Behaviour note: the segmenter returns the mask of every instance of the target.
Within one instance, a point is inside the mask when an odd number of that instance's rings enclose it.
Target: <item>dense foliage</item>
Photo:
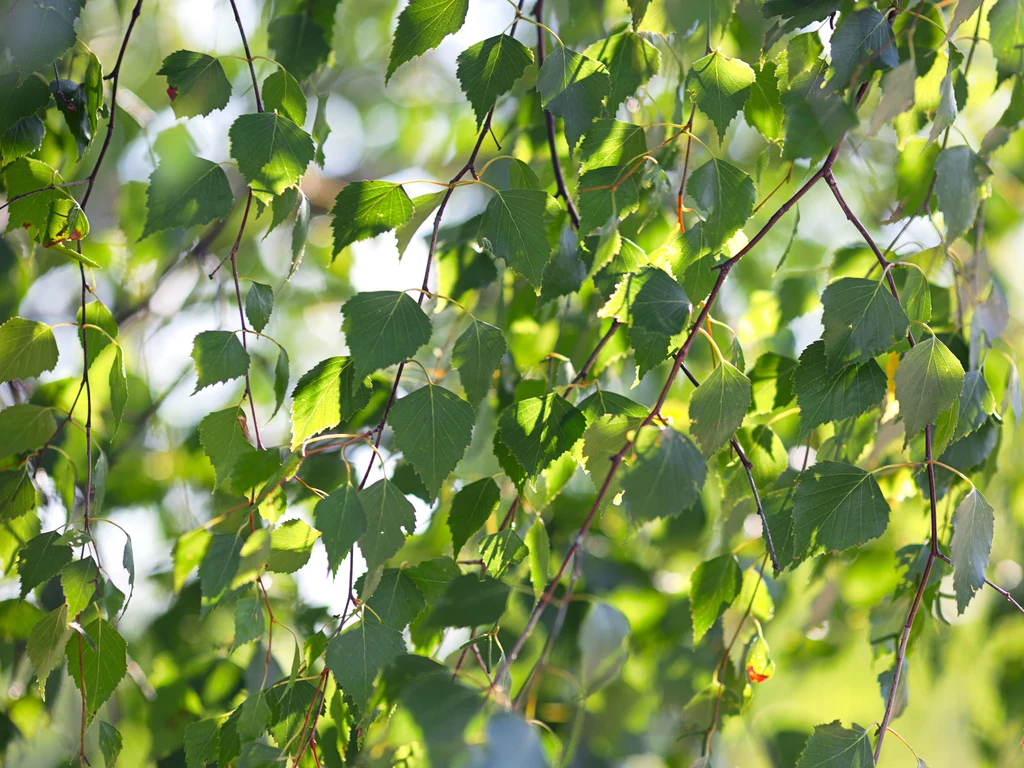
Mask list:
[[[1021,758],[1024,682],[1020,420],[1024,406],[1014,351],[1024,180],[1024,0],[472,0],[285,0],[201,2],[0,1],[0,160],[3,184],[0,301],[0,748],[5,765],[208,766],[724,766],[1015,765]]]

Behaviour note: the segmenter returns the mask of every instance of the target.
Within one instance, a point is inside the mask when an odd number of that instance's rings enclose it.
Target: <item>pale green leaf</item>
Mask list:
[[[963,388],[965,374],[961,363],[945,345],[932,335],[919,343],[904,355],[895,374],[895,392],[904,424],[907,441],[931,423],[957,400]]]
[[[42,373],[54,369],[58,360],[58,349],[52,329],[46,324],[18,317],[13,317],[0,326],[0,383],[18,379],[26,379],[36,377]]]
[[[719,617],[733,602],[739,596],[742,586],[742,571],[734,555],[723,555],[701,563],[692,574],[690,584],[690,606],[692,618],[694,644],[698,643]]]
[[[350,418],[368,403],[371,390],[364,378],[356,376],[354,363],[347,357],[333,357],[322,361],[300,378],[293,392],[291,449],[295,450],[310,437],[326,429],[336,426],[341,420]]]
[[[706,456],[711,456],[727,444],[740,426],[751,402],[751,383],[745,375],[728,361],[722,360],[691,397],[689,405],[690,429]]]
[[[307,111],[307,103],[299,82],[287,71],[282,69],[270,75],[264,80],[262,88],[262,96],[265,110],[275,111],[294,122],[298,126],[304,125]]]
[[[693,102],[715,125],[719,139],[723,139],[730,123],[744,106],[750,96],[756,77],[754,71],[742,60],[729,58],[717,50],[691,64],[686,79],[686,88]]]
[[[973,488],[957,507],[953,517],[954,530],[950,547],[952,564],[954,569],[953,578],[958,614],[962,614],[976,592],[984,586],[986,570],[989,562],[994,532],[994,510],[977,488]]]

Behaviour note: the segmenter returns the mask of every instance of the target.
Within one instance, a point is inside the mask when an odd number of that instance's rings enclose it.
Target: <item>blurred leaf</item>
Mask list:
[[[957,603],[958,614],[962,614],[974,595],[985,584],[985,573],[988,566],[994,531],[994,510],[977,488],[973,488],[956,508],[953,518],[954,531],[951,543],[951,558],[954,570],[954,587]]]
[[[333,255],[351,244],[403,226],[413,216],[413,204],[401,184],[382,181],[349,182],[339,193],[331,212],[334,237]]]
[[[37,377],[42,373],[54,369],[58,360],[58,349],[52,329],[46,324],[18,317],[12,317],[0,326],[0,382]]]
[[[198,377],[194,393],[214,384],[228,381],[247,375],[250,363],[250,357],[235,334],[229,331],[204,331],[196,336],[193,343],[192,357]]]

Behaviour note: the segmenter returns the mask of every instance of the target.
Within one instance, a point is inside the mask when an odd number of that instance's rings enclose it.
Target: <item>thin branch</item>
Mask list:
[[[598,343],[572,382],[574,384],[578,384],[585,381],[590,370],[596,362],[601,352],[622,324],[619,320],[613,319],[607,331]]]
[[[579,229],[580,221],[579,213],[568,191],[558,155],[556,143],[556,129],[555,118],[549,110],[545,109],[544,112],[549,150],[557,188],[557,194],[565,200],[569,215],[575,228]],[[537,60],[538,68],[542,67],[546,58],[543,22],[543,0],[538,0],[532,13],[538,23],[537,30]],[[523,3],[521,2],[519,7],[521,12]]]
[[[235,0],[230,0],[230,2],[236,23],[246,55],[253,86],[256,104],[258,112],[263,112],[263,108],[252,57],[245,32]]]

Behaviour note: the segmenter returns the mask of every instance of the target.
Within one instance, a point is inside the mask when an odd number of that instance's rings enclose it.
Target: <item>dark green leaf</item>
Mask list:
[[[314,144],[312,138],[287,117],[265,112],[242,115],[233,122],[229,130],[231,153],[256,198],[266,204],[271,204],[273,197],[298,184],[314,155]]]
[[[66,645],[65,654],[68,661],[68,671],[77,688],[84,693],[88,710],[94,713],[109,699],[127,672],[127,644],[111,623],[99,617],[85,627],[84,632],[94,643],[89,643],[78,633],[73,634]]]
[[[245,314],[250,324],[255,331],[262,332],[268,323],[274,306],[274,293],[273,288],[265,284],[253,281],[246,297],[245,308]]]
[[[293,573],[301,568],[308,562],[314,544],[320,533],[301,520],[296,519],[285,522],[273,529],[270,536],[270,552],[266,562],[267,571],[281,573]]]
[[[52,61],[59,59],[76,41],[74,25],[84,4],[78,0],[48,0],[44,3],[13,3],[5,6],[3,28],[0,32],[0,48],[9,47],[16,69],[29,72],[51,65]]]
[[[249,369],[250,357],[235,334],[229,331],[205,331],[196,336],[193,343],[192,357],[198,377],[194,393],[213,384],[229,381],[246,375]]]
[[[383,624],[367,610],[359,624],[334,638],[328,643],[325,656],[326,664],[333,674],[338,685],[347,697],[353,701],[360,712],[365,713],[374,692],[374,682],[379,672],[393,663],[406,649],[405,642],[400,631]]]
[[[413,204],[402,186],[391,182],[379,181],[363,181],[349,183],[338,194],[331,212],[334,237],[333,253],[337,254],[351,243],[366,239],[403,226],[413,215]]]
[[[217,721],[213,719],[207,719],[190,724],[184,730],[184,749],[187,762],[187,768],[203,768],[208,763],[214,762],[217,756],[219,730]]]
[[[636,442],[637,458],[623,478],[624,501],[632,517],[638,520],[649,520],[661,517],[677,517],[697,501],[705,479],[707,470],[705,460],[695,445],[684,435],[670,428],[642,430]]]
[[[234,200],[226,174],[220,165],[196,156],[188,154],[175,158],[173,162],[161,162],[150,176],[150,184],[147,190],[147,215],[142,239],[158,231],[179,227],[190,227],[204,224],[229,215]]]
[[[355,373],[361,378],[375,371],[411,358],[425,344],[429,342],[432,330],[431,321],[415,301],[404,292],[390,291],[359,292],[342,305],[343,322],[342,326],[355,368]]]
[[[601,62],[607,67],[611,82],[611,89],[607,102],[607,107],[610,113],[614,113],[618,106],[632,96],[660,70],[661,56],[659,50],[642,36],[631,30],[627,30],[599,41],[585,51],[586,55]],[[640,23],[635,21],[634,28]]]
[[[816,726],[795,768],[873,768],[874,763],[869,732],[854,723],[853,730],[843,728],[839,720],[829,724]]]
[[[886,390],[886,376],[874,359],[859,365],[846,366],[829,375],[826,362],[825,343],[820,340],[813,343],[801,354],[793,382],[800,411],[800,433],[805,434],[819,425],[858,416],[882,403]]]
[[[469,5],[469,0],[412,0],[403,10],[399,17],[385,79],[386,84],[400,65],[438,46],[444,38],[459,31],[465,21]]]
[[[302,82],[328,61],[331,51],[330,29],[326,29],[317,22],[309,12],[275,17],[267,26],[268,44],[274,51],[274,58],[296,79]]]
[[[383,570],[379,582],[370,597],[366,601],[368,606],[384,624],[401,631],[425,609],[426,605],[423,595],[413,579],[403,570],[389,568]],[[364,575],[357,584],[361,596],[365,598],[362,594],[362,588],[366,576]]]
[[[472,105],[477,119],[477,124],[481,125],[498,98],[508,92],[533,61],[532,51],[510,35],[501,34],[482,41],[463,51],[458,57],[457,76],[463,91]]]
[[[17,71],[0,75],[0,135],[5,133],[21,120],[31,117],[46,107],[50,99],[50,94],[45,82],[39,77],[29,76],[22,79]]]
[[[349,556],[355,542],[367,532],[367,517],[356,489],[350,484],[346,483],[318,501],[314,509],[314,520],[323,537],[323,541],[328,555],[328,569],[333,574],[344,559]]]
[[[231,86],[219,60],[207,54],[180,50],[166,57],[161,68],[156,74],[166,76],[172,109],[176,117],[202,116],[226,107],[231,95]]]
[[[480,547],[481,557],[486,565],[487,571],[493,576],[498,577],[510,566],[518,565],[527,557],[528,550],[521,537],[511,528],[504,529],[506,530],[485,536],[481,542]]]
[[[484,478],[466,486],[457,493],[452,501],[451,509],[446,522],[452,534],[453,554],[457,557],[465,544],[484,524],[497,507],[500,500],[500,491],[495,481],[491,478]]]
[[[832,462],[818,462],[802,473],[794,498],[794,532],[797,553],[806,553],[812,549],[821,550],[842,551],[861,544],[882,534],[888,524],[889,507],[873,475],[854,466]]]
[[[513,455],[529,476],[534,476],[571,448],[582,435],[587,425],[585,417],[564,398],[555,393],[542,397],[528,398],[506,408],[497,420],[500,439]]]
[[[366,532],[359,537],[358,542],[370,572],[382,565],[401,548],[405,540],[402,529],[411,534],[416,526],[415,511],[411,504],[394,484],[385,479],[378,482],[359,492],[359,500],[366,515],[367,525]]]
[[[467,402],[445,388],[429,384],[394,402],[390,418],[396,444],[416,470],[430,493],[436,497],[448,475],[455,469],[471,442],[474,422],[473,408]]]
[[[611,81],[608,71],[602,63],[558,45],[545,60],[538,73],[537,86],[544,109],[564,119],[565,137],[570,148],[574,148],[582,135],[602,110],[602,103],[611,91]]]
[[[707,631],[739,595],[742,587],[742,571],[734,555],[724,555],[704,562],[697,566],[691,577],[690,598],[694,643],[698,643]]]
[[[639,178],[641,169],[635,163],[631,166],[612,166],[594,169],[583,174],[580,180],[577,192],[579,201],[580,217],[579,234],[588,234],[600,227],[604,227],[611,220],[618,221],[639,208]]]
[[[869,8],[841,14],[831,41],[833,80],[835,87],[844,88],[853,81],[858,82],[868,78],[876,71],[896,67],[899,61],[893,32],[885,18],[877,9]]]
[[[959,397],[959,412],[955,430],[952,440],[959,440],[983,426],[991,414],[996,413],[996,403],[982,371],[970,371],[965,374],[963,387]]]
[[[543,270],[550,258],[552,249],[547,233],[551,220],[551,197],[542,190],[522,189],[499,190],[490,201],[481,220],[480,235],[488,240],[488,249],[525,277],[536,289],[542,285]]]
[[[889,291],[884,280],[846,277],[829,284],[822,296],[825,353],[830,371],[851,363],[860,363],[888,350],[905,337],[910,325],[909,319],[900,304]]]
[[[128,384],[122,348],[118,346],[115,351],[115,356],[109,374],[110,404],[114,422],[112,433],[116,434],[121,423],[128,397]]]
[[[434,605],[434,610],[429,616],[429,625],[439,627],[470,627],[491,624],[499,621],[504,612],[511,588],[499,580],[488,576],[481,578],[473,574],[465,574],[454,579]]]
[[[34,510],[37,505],[37,494],[26,467],[22,470],[9,470],[0,472],[0,520],[13,520]]]

